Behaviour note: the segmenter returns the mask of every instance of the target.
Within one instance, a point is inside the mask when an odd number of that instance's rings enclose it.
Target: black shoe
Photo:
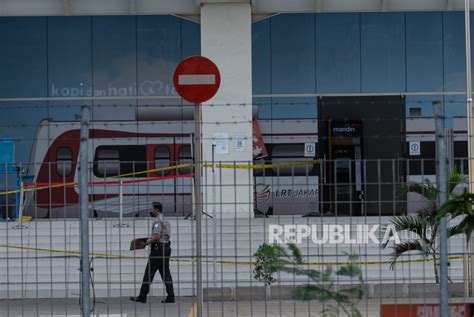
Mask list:
[[[167,299],[162,300],[161,303],[174,303],[175,301],[175,300],[174,296],[169,296],[167,297],[165,298]]]
[[[135,302],[146,303],[146,297],[142,297],[138,296],[136,297],[130,297],[130,300]]]

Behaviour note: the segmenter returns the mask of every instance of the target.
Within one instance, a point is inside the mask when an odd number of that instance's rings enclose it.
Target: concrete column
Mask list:
[[[251,6],[249,2],[241,3],[236,2],[206,3],[201,4],[201,54],[215,62],[221,72],[221,86],[215,97],[203,105],[202,111],[203,155],[203,160],[210,162],[212,158],[212,146],[214,133],[227,133],[229,146],[227,154],[214,154],[215,161],[232,162],[247,164],[252,162],[252,84],[251,45]],[[246,169],[221,169],[215,169],[214,176],[211,169],[205,169],[204,182],[208,184],[203,193],[206,212],[211,214],[216,211],[216,217],[232,217],[236,216],[248,217],[253,211],[253,171]],[[243,136],[245,146],[243,150],[236,152],[235,139]],[[213,188],[213,184],[219,187]]]

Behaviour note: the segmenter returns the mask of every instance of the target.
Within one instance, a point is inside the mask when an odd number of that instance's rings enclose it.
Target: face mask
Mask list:
[[[151,211],[150,214],[151,217],[154,217],[154,211]]]

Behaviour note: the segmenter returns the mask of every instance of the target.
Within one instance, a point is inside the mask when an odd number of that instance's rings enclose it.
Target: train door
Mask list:
[[[361,138],[362,134],[362,123],[359,121],[329,121],[327,122],[329,140],[328,145],[328,168],[327,175],[329,175],[331,187],[330,186],[331,208],[336,214],[343,213],[347,213],[350,215],[360,215],[363,207],[363,174],[361,160],[362,162],[362,142]]]
[[[164,214],[172,216],[185,216],[192,212],[192,178],[193,168],[189,166],[184,166],[178,168],[166,170],[153,171],[149,174],[150,179],[156,178],[158,181],[150,181],[150,187],[154,189],[151,192],[151,197],[162,202],[164,206]],[[188,139],[179,137],[174,137],[172,143],[162,144],[147,144],[147,155],[149,164],[148,169],[153,170],[172,166],[189,164],[193,163],[191,146]]]
[[[193,180],[192,176],[194,171],[192,166],[183,166],[175,170],[174,186],[175,188],[174,204],[175,202],[176,215],[181,216],[186,216],[192,213],[192,196]],[[180,139],[175,139],[174,154],[175,160],[174,165],[187,165],[193,163],[192,148],[190,143],[185,143]]]
[[[160,201],[163,205],[163,214],[177,216],[178,215],[175,201],[176,191],[175,180],[174,182],[176,171],[173,169],[165,169],[168,167],[173,166],[176,160],[175,155],[175,149],[174,140],[171,140],[172,143],[163,143],[147,144],[148,177],[148,181],[146,185],[146,192],[141,194],[147,195],[147,202],[150,207],[153,201]]]

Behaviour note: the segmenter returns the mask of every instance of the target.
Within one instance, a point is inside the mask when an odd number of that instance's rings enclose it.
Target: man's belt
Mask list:
[[[152,248],[159,248],[161,246],[166,245],[170,245],[171,242],[169,241],[167,242],[158,242],[151,245]]]

